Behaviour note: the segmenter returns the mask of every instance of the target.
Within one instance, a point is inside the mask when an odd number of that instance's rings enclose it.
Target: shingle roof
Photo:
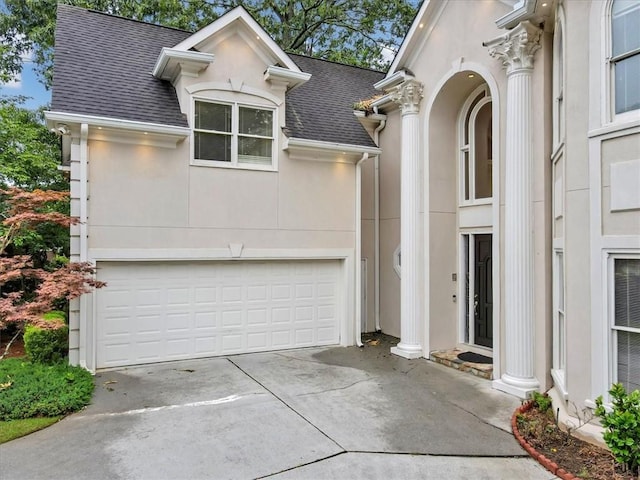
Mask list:
[[[187,38],[191,33],[59,4],[58,6],[52,96],[52,107],[54,111],[180,126],[187,126],[187,122],[180,110],[175,90],[170,83],[153,77],[151,73],[162,47],[170,47]]]
[[[377,93],[372,85],[385,77],[384,73],[303,56],[291,54],[290,56],[303,72],[312,74],[311,80],[288,93],[286,100],[286,120],[289,136],[307,139],[356,145],[375,146],[371,138],[353,114],[353,104],[358,101],[372,97]]]
[[[187,121],[181,113],[175,91],[170,83],[153,77],[151,73],[162,48],[174,46],[190,36],[190,32],[150,24],[65,5],[58,5],[52,101],[52,111],[72,113],[170,125],[187,126]],[[287,135],[297,138],[366,146],[375,145],[353,114],[352,103],[375,95],[373,84],[384,77],[384,73],[291,54],[292,60],[304,71],[312,74],[312,78],[305,84],[287,93],[286,104],[286,118]]]

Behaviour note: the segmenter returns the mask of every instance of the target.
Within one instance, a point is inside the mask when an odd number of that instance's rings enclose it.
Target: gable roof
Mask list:
[[[152,74],[158,56],[164,47],[187,45],[192,33],[65,5],[58,5],[52,102],[51,111],[184,127],[188,126],[187,120],[181,112],[176,93],[170,82],[156,78]],[[371,97],[376,93],[372,85],[384,77],[383,73],[292,54],[288,54],[295,68],[313,75],[308,82],[286,93],[286,134],[291,137],[335,143],[369,146],[375,146],[369,135],[354,115],[352,106],[354,102]]]
[[[191,49],[200,50],[199,46],[207,42],[212,35],[234,24],[240,24],[251,33],[250,40],[270,56],[274,64],[278,63],[287,68],[299,72],[299,69],[291,59],[247,11],[242,4],[226,13],[210,24],[195,33],[174,47],[178,50],[187,50]],[[253,42],[254,37],[259,42]]]
[[[312,75],[308,82],[287,94],[286,111],[287,136],[320,141],[369,146],[375,146],[370,136],[353,114],[353,104],[358,101],[372,97],[378,93],[372,85],[385,77],[384,73],[294,54],[289,54],[302,70]]]
[[[177,126],[187,126],[187,122],[180,110],[175,90],[170,83],[153,77],[151,73],[162,47],[175,45],[190,36],[190,32],[145,23],[70,6],[58,4],[51,109],[55,111]]]

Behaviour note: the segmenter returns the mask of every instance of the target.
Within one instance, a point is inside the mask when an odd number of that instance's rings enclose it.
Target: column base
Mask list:
[[[396,346],[391,348],[390,350],[392,354],[400,356],[407,359],[412,359],[421,358],[424,356],[420,345],[406,345],[401,342]]]
[[[511,376],[505,373],[501,378],[493,381],[492,386],[493,388],[523,399],[528,399],[534,391],[538,391],[540,385],[536,378],[528,378],[524,379]]]

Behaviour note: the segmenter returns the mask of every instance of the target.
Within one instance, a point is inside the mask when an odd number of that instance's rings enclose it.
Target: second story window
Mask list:
[[[246,167],[269,167],[273,166],[274,128],[274,112],[270,109],[242,105],[235,103],[221,103],[205,101],[196,101],[194,117],[194,160],[198,162],[211,162],[212,165]]]
[[[610,61],[613,79],[614,107],[615,114],[619,114],[640,108],[640,0],[614,0],[612,4],[611,17],[611,57]]]

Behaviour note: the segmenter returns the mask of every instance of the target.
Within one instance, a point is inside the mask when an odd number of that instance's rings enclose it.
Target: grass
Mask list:
[[[4,443],[9,441],[29,434],[52,425],[60,420],[61,416],[56,416],[52,417],[44,417],[15,420],[4,422],[0,421],[0,444]]]
[[[57,422],[65,415],[80,410],[90,402],[94,387],[92,374],[82,368],[71,366],[63,362],[52,365],[30,362],[23,358],[10,358],[0,361],[0,444],[47,427]]]

